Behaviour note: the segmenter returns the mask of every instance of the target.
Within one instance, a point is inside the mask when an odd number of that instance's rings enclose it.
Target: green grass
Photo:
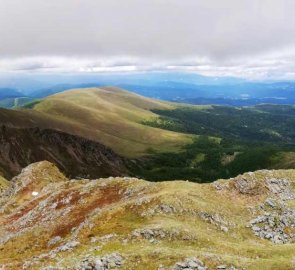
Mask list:
[[[146,98],[121,90],[114,88],[96,88],[94,89],[72,90],[51,96],[37,103],[32,109],[36,112],[41,112],[64,123],[63,131],[76,134],[101,143],[112,148],[116,152],[124,156],[131,157],[138,157],[146,154],[148,149],[152,149],[157,152],[170,151],[178,151],[181,146],[191,142],[192,136],[147,126],[140,123],[146,119],[150,119],[157,116],[149,110],[156,109],[167,109],[174,108],[170,104]],[[67,124],[71,125],[70,129]],[[76,127],[75,131],[72,127]]]

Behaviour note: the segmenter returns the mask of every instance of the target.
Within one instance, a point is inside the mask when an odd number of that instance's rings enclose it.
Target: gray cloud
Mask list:
[[[253,78],[257,77],[280,76],[293,73],[295,54],[295,18],[293,14],[295,7],[295,0],[147,0],[40,0],[0,0],[0,70],[82,71],[87,72],[148,70],[153,69],[174,69],[202,73],[208,75],[233,75]]]

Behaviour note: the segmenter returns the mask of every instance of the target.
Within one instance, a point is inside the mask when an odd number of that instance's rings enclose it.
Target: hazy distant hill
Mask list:
[[[8,88],[0,88],[0,99],[9,98],[11,98],[20,97],[24,95],[19,91],[14,89]]]
[[[36,74],[33,76],[28,75],[24,76],[20,75],[9,78],[0,78],[0,86],[20,89],[23,95],[35,98],[43,97],[72,88],[98,87],[108,85],[119,87],[149,97],[198,104],[245,105],[253,105],[262,103],[285,104],[295,104],[295,81],[283,81],[279,82],[273,81],[250,81],[228,77],[210,77],[192,73],[162,72],[119,74],[90,74],[44,75]]]

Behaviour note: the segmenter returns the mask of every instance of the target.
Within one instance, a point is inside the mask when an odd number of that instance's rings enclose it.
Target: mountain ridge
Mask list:
[[[153,183],[131,177],[120,177],[92,180],[85,179],[77,180],[66,179],[55,166],[47,162],[39,162],[26,167],[19,176],[14,178],[2,195],[0,217],[0,265],[8,270],[27,269],[95,269],[185,269],[188,265],[192,265],[191,269],[247,269],[294,269],[294,229],[295,212],[294,208],[295,192],[295,170],[260,171],[244,174],[228,180],[220,180],[210,184],[201,184],[179,181]],[[278,221],[272,225],[273,219]]]

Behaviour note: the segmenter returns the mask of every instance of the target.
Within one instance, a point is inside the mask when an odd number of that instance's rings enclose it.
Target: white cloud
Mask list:
[[[295,58],[295,18],[293,14],[295,7],[295,0],[148,0],[98,0],[53,0],[49,1],[33,0],[2,0],[0,4],[0,71],[5,72],[136,72],[151,70],[173,70],[199,73],[212,76],[236,76],[253,79],[274,78],[294,78]]]
[[[295,50],[291,48],[283,50],[257,55],[250,57],[240,57],[229,59],[225,61],[215,61],[217,60],[201,57],[193,57],[189,59],[182,59],[178,62],[169,60],[154,61],[153,59],[129,57],[115,57],[97,58],[75,57],[60,57],[54,56],[11,58],[0,59],[0,72],[18,72],[75,73],[75,72],[84,73],[136,72],[147,71],[172,71],[191,72],[209,76],[227,76],[240,77],[248,79],[295,79],[294,71],[295,69]]]

